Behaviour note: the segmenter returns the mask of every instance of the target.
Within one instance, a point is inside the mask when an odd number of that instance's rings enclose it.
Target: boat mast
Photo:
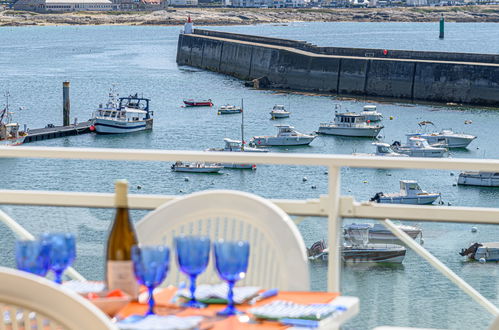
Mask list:
[[[243,99],[241,99],[241,118],[242,118],[241,125],[241,150],[244,151],[244,112]]]

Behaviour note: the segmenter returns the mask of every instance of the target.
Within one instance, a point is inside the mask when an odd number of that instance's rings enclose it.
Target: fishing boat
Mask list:
[[[458,181],[457,183],[460,185],[485,186],[492,187],[499,187],[499,173],[495,172],[485,172],[467,171],[459,174]]]
[[[431,204],[437,200],[442,195],[439,193],[435,193],[427,192],[421,189],[417,181],[413,180],[400,180],[400,192],[398,193],[384,194],[386,193],[380,192],[376,193],[370,200],[371,201],[379,203],[408,204],[419,205]]]
[[[6,103],[4,108],[0,114],[0,145],[5,146],[10,146],[19,145],[23,143],[28,134],[24,131],[20,131],[18,123],[12,122],[12,116],[13,112],[10,111],[9,106],[9,93],[5,94],[6,99]]]
[[[381,121],[383,117],[381,113],[377,111],[377,107],[374,105],[365,105],[361,114],[366,117],[366,120],[373,122]]]
[[[91,129],[100,134],[120,134],[152,129],[153,123],[153,112],[149,110],[149,105],[150,99],[141,97],[137,94],[126,97],[121,97],[117,100],[117,95],[112,89],[109,94],[109,98],[105,106],[101,105],[94,113],[91,120],[92,124]]]
[[[211,99],[205,100],[200,100],[190,99],[186,99],[188,100],[183,100],[183,104],[184,103],[186,107],[203,107],[207,106],[209,107],[213,106],[212,100]]]
[[[271,118],[273,119],[286,118],[290,116],[290,112],[285,109],[284,105],[274,105],[273,109],[270,112]]]
[[[462,256],[466,256],[470,259],[482,262],[486,262],[499,261],[499,242],[490,242],[486,243],[476,243],[472,244],[469,248],[465,249],[463,248],[459,254]]]
[[[234,105],[224,105],[219,108],[217,113],[220,115],[225,114],[235,114],[240,113],[243,111],[242,107],[238,107]]]
[[[224,167],[220,164],[216,163],[208,163],[200,162],[186,163],[178,161],[171,166],[172,171],[177,172],[203,173],[218,173]]]
[[[444,129],[440,132],[428,133],[412,133],[407,136],[417,136],[427,140],[430,146],[436,146],[450,148],[465,148],[477,137],[472,135],[453,132],[451,129]]]
[[[378,142],[374,142],[372,143],[376,148],[376,149],[375,153],[353,153],[354,156],[372,156],[391,157],[408,157],[408,155],[399,153],[393,151],[391,147],[388,143]]]
[[[321,123],[317,132],[320,134],[344,136],[357,137],[369,137],[373,138],[376,137],[384,126],[379,124],[372,124],[368,123],[366,117],[363,115],[351,112],[346,113],[335,113],[334,122],[325,123]]]
[[[277,135],[271,136],[256,136],[251,139],[250,144],[257,146],[288,146],[309,145],[316,137],[316,135],[306,134],[296,131],[294,127],[289,125],[275,125],[278,129]]]
[[[411,157],[443,157],[448,150],[446,148],[430,146],[427,140],[423,138],[414,136],[413,137],[410,133],[407,138],[407,143],[402,145],[399,141],[395,141],[391,146],[394,151],[398,153],[405,154]]]
[[[352,223],[343,227],[343,236],[345,240],[350,240],[350,236],[349,233],[351,233],[353,229],[364,229],[368,230],[368,234],[369,242],[375,242],[379,243],[384,242],[392,242],[396,241],[399,242],[399,239],[389,230],[383,225],[378,223],[374,224],[369,223],[361,224]],[[417,239],[418,236],[422,238],[422,230],[418,227],[400,224],[395,225],[407,234],[413,239]]]

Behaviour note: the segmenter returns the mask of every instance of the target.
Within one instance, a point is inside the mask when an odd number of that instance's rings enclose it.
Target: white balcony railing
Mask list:
[[[328,218],[328,239],[331,246],[340,240],[342,218],[365,218],[382,220],[385,226],[439,271],[495,316],[499,316],[499,309],[422,247],[393,225],[388,219],[453,222],[499,224],[499,208],[395,205],[357,202],[351,197],[340,195],[340,171],[341,167],[362,168],[468,170],[499,172],[499,160],[465,159],[388,158],[380,157],[363,157],[342,155],[255,153],[176,151],[153,150],[72,148],[26,147],[0,147],[0,157],[99,160],[128,161],[195,161],[317,166],[326,166],[328,170],[328,194],[317,199],[297,200],[271,199],[272,201],[290,215],[301,216],[322,216]],[[0,204],[113,208],[113,193],[93,193],[15,190],[0,190]],[[132,195],[128,196],[131,209],[152,209],[178,196],[154,195]],[[339,291],[341,253],[340,249],[330,249],[328,275],[328,291]],[[17,234],[23,236],[29,235],[21,226],[7,216],[0,215],[0,219]]]

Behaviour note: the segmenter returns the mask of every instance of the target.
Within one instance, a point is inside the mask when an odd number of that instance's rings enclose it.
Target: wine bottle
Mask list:
[[[137,239],[135,231],[129,215],[127,189],[128,191],[128,184],[126,180],[119,180],[115,182],[115,202],[116,212],[114,221],[111,226],[107,242],[106,263],[106,280],[108,290],[112,290],[119,289],[131,296],[133,300],[137,299],[139,286],[134,275],[133,264],[131,258],[131,254],[132,246],[137,244]]]

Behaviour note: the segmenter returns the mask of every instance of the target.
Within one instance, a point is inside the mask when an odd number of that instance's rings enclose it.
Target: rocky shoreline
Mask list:
[[[437,22],[443,13],[447,22],[499,22],[499,6],[490,5],[486,6],[427,7],[366,8],[353,8],[331,9],[327,8],[309,9],[265,9],[243,8],[180,8],[158,11],[120,12],[85,12],[53,13],[47,14],[7,10],[0,12],[0,26],[59,25],[182,25],[189,14],[196,25],[245,25],[267,23],[275,23],[282,24],[299,21],[344,22],[348,21],[369,22]]]

